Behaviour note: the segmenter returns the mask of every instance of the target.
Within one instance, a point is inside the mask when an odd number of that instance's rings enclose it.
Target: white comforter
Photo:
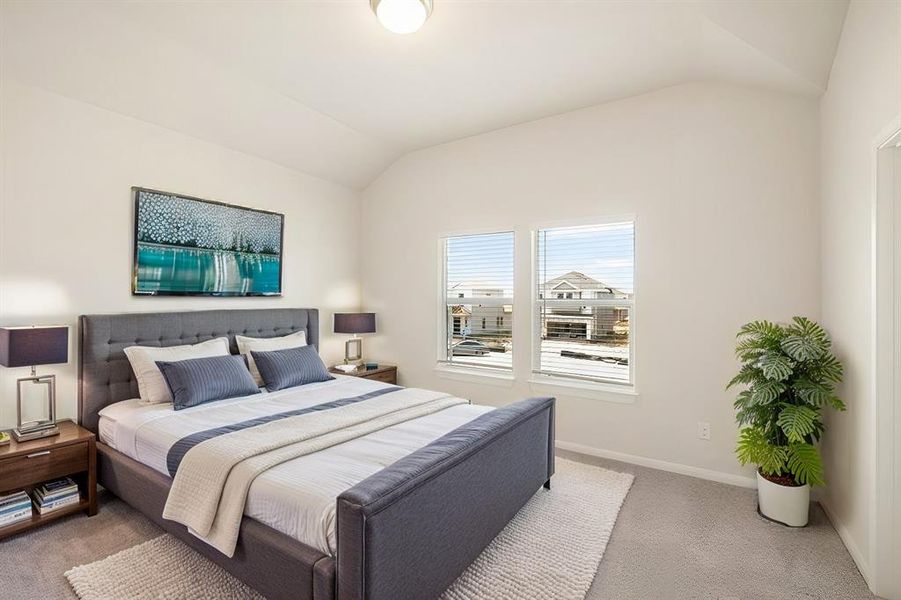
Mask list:
[[[488,411],[490,407],[458,405],[277,465],[256,478],[250,488],[245,509],[245,514],[326,553],[335,554],[335,499],[340,493],[395,461]],[[166,458],[171,445],[193,433],[254,418],[363,394],[382,388],[385,384],[354,377],[339,377],[335,380],[272,393],[211,403],[179,411],[172,411],[171,404],[147,405],[135,400],[117,403],[101,410],[100,435],[102,440],[116,449],[168,476]]]

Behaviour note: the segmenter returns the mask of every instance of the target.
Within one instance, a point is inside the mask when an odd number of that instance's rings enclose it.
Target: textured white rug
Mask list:
[[[558,458],[551,491],[540,490],[511,522],[443,595],[443,600],[536,600],[540,599],[581,600],[585,597],[604,552],[621,506],[632,483],[633,476]],[[171,536],[167,534],[90,564],[73,568],[64,574],[81,600],[107,600],[112,598],[155,599],[262,600],[261,596]]]

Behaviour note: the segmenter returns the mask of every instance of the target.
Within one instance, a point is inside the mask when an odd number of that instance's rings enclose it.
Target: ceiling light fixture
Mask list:
[[[432,0],[370,0],[370,5],[382,26],[394,33],[401,34],[409,34],[419,30],[432,12]]]

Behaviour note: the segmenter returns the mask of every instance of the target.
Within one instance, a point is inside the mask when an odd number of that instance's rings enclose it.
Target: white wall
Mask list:
[[[329,362],[343,355],[342,340],[328,335],[332,311],[354,309],[359,305],[358,227],[359,201],[355,192],[247,155],[6,79],[0,81],[0,139],[2,143],[0,198],[0,324],[71,324],[69,365],[41,367],[40,372],[58,374],[59,413],[65,418],[76,415],[76,317],[83,313],[188,310],[210,308],[320,307],[324,338],[322,353]],[[283,298],[148,298],[131,296],[133,204],[130,188],[134,184],[285,213]],[[15,378],[26,375],[27,369],[0,369],[0,430],[15,423]]]
[[[754,471],[740,468],[733,456],[736,432],[731,395],[722,389],[737,368],[733,356],[734,335],[742,323],[757,318],[785,320],[797,314],[819,318],[819,225],[817,195],[817,108],[815,102],[741,87],[710,84],[690,84],[493,132],[417,152],[402,158],[363,193],[363,307],[378,312],[380,332],[367,345],[368,355],[383,361],[396,361],[403,384],[448,390],[478,402],[500,404],[548,391],[529,388],[529,230],[536,225],[562,220],[634,213],[637,217],[636,341],[638,398],[631,405],[558,393],[558,439],[569,443],[714,471],[730,481],[742,481]],[[435,372],[437,340],[438,238],[447,232],[516,229],[515,384],[507,387],[440,378]],[[712,423],[712,441],[698,440],[695,425],[701,420]]]
[[[848,405],[847,413],[831,416],[824,451],[830,484],[824,501],[836,526],[866,578],[870,576],[871,511],[874,455],[873,441],[872,304],[872,274],[874,163],[877,140],[891,123],[901,117],[901,2],[861,1],[850,4],[826,94],[821,98],[822,282],[822,305],[824,324],[832,333],[837,351],[846,366],[846,379],[841,391]]]

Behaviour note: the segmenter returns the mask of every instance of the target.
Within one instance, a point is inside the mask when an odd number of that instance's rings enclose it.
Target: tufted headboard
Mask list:
[[[235,334],[253,337],[273,337],[285,335],[302,330],[306,331],[308,343],[319,349],[319,328],[318,309],[280,309],[214,310],[184,312],[83,315],[79,317],[79,369],[78,412],[81,425],[96,433],[99,420],[98,412],[108,405],[123,400],[138,397],[137,383],[123,349],[135,345],[162,347],[196,343],[227,335],[233,353],[237,353]]]

